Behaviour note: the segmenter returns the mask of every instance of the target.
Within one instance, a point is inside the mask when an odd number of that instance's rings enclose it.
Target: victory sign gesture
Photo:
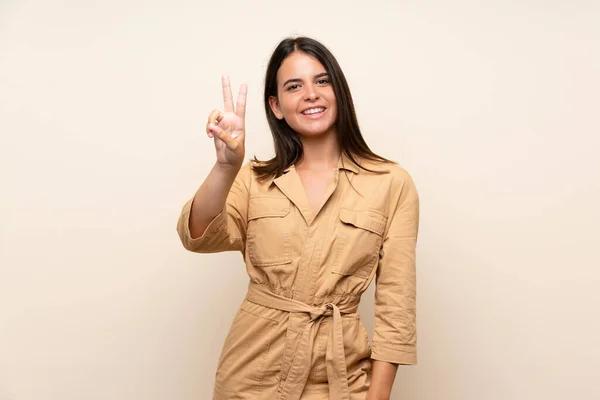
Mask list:
[[[214,110],[210,113],[206,127],[206,131],[209,137],[214,139],[217,156],[217,162],[219,166],[227,168],[228,167],[240,168],[243,163],[245,152],[244,141],[245,143],[245,115],[247,92],[247,85],[243,84],[240,88],[235,109],[234,106],[229,77],[223,74],[222,80],[222,84],[224,104],[224,113],[218,110]]]

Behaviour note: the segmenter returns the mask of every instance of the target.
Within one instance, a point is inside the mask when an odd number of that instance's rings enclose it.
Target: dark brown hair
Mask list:
[[[334,92],[337,104],[338,114],[336,120],[336,129],[341,150],[345,155],[362,169],[374,172],[360,165],[356,157],[378,162],[392,162],[372,152],[366,143],[361,133],[357,119],[351,94],[348,84],[342,70],[333,54],[321,43],[311,38],[305,37],[283,39],[275,49],[269,61],[266,72],[264,95],[264,105],[267,118],[274,141],[275,157],[267,161],[262,162],[254,158],[255,162],[253,168],[261,180],[282,175],[284,170],[302,159],[303,147],[300,138],[284,119],[278,119],[274,114],[269,103],[269,98],[273,96],[277,97],[277,73],[284,60],[294,52],[302,52],[317,59],[324,67],[329,76]]]

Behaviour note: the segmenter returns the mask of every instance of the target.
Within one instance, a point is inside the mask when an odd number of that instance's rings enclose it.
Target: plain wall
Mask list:
[[[203,132],[208,112],[222,106],[220,76],[229,73],[235,89],[248,82],[247,156],[271,157],[272,146],[261,99],[266,62],[278,41],[287,35],[307,34],[325,43],[337,57],[348,78],[363,133],[372,150],[395,160],[412,174],[421,196],[421,227],[418,248],[418,366],[400,366],[392,399],[421,400],[598,399],[600,370],[600,264],[598,227],[600,223],[600,4],[596,1],[337,1],[333,2],[231,1],[0,1],[0,400],[191,400],[211,398],[216,362],[233,316],[245,294],[247,275],[239,253],[199,255],[184,251],[174,229],[183,203],[192,196],[215,161],[213,145]],[[367,327],[372,330],[373,284],[360,305]]]

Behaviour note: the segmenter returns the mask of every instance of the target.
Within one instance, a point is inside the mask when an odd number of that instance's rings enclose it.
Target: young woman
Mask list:
[[[264,96],[265,109],[275,145],[275,158],[262,162],[257,160],[244,164],[246,86],[242,84],[235,108],[228,77],[223,77],[224,110],[211,113],[205,130],[216,146],[217,162],[193,198],[184,207],[178,223],[178,233],[186,249],[201,253],[238,250],[243,254],[250,280],[247,295],[234,319],[219,360],[214,391],[214,399],[297,399],[370,400],[389,399],[398,364],[416,364],[416,292],[415,257],[419,212],[418,195],[410,175],[402,168],[371,151],[361,135],[346,79],[334,56],[320,43],[310,38],[286,38],[275,49],[267,68]],[[360,296],[376,276],[374,337],[371,345],[357,311]]]

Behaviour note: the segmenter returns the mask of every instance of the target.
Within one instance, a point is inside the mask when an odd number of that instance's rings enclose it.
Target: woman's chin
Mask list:
[[[325,130],[309,130],[299,131],[298,134],[301,138],[310,140],[321,139],[325,139],[332,135],[335,135],[335,132],[329,129]]]
[[[327,124],[323,124],[323,126],[308,126],[300,127],[294,130],[302,137],[314,139],[317,138],[323,138],[333,134],[335,136],[335,129],[331,125]]]

